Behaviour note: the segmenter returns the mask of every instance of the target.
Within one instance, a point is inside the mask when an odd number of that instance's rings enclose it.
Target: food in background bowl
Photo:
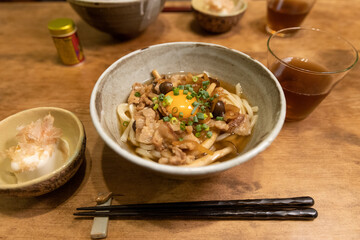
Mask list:
[[[96,130],[108,146],[121,156],[121,160],[131,162],[156,173],[170,178],[185,179],[203,178],[227,170],[253,158],[264,150],[270,145],[281,130],[285,117],[285,98],[280,85],[275,77],[264,65],[245,54],[235,50],[215,44],[194,42],[171,42],[147,47],[133,52],[121,58],[108,67],[99,78],[93,89],[90,102],[90,113]],[[211,77],[220,79],[225,84],[234,88],[239,82],[244,90],[246,98],[251,105],[259,108],[258,117],[247,142],[240,154],[233,156],[225,161],[220,161],[216,164],[196,167],[183,166],[183,167],[161,164],[138,156],[129,145],[121,140],[120,121],[116,110],[119,104],[127,102],[132,87],[136,82],[153,79],[151,73],[154,69],[163,74],[172,74],[181,72],[188,73],[202,73],[209,70]]]
[[[155,21],[162,10],[165,2],[165,0],[67,0],[73,8],[83,20],[93,27],[103,32],[105,32],[118,37],[134,37],[142,32],[151,24]]]
[[[228,91],[220,80],[208,76],[208,72],[195,75],[188,73],[167,74],[162,76],[155,70],[153,72],[154,80],[144,83],[135,83],[126,103],[120,104],[117,109],[122,128],[121,140],[130,144],[137,154],[145,158],[150,159],[162,164],[175,165],[186,165],[191,167],[208,165],[218,161],[233,157],[242,152],[258,116],[253,113],[258,111],[258,107],[251,107],[246,99],[242,98],[242,91],[240,83],[236,85],[234,94]]]
[[[205,0],[204,3],[204,10],[215,13],[220,14],[229,14],[236,10],[234,1],[232,0]]]
[[[207,31],[215,33],[223,33],[229,31],[234,26],[236,26],[244,14],[247,8],[247,4],[246,0],[192,0],[191,4],[194,11],[195,17],[196,20],[201,27]]]

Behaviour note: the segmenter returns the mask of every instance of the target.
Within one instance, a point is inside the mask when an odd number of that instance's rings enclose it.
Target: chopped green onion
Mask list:
[[[175,88],[174,87],[173,92],[175,96],[179,95],[179,88]]]
[[[218,116],[217,115],[216,120],[224,120],[224,118],[220,116]]]
[[[189,100],[190,100],[194,97],[192,95],[188,95],[185,97]]]
[[[199,105],[200,105],[200,103],[196,101],[191,104],[195,107]]]
[[[183,94],[186,95],[188,94],[189,90],[183,90]]]
[[[208,79],[207,81],[203,81],[202,84],[204,87],[205,87],[210,84],[210,81]]]
[[[165,96],[164,94],[160,94],[158,97],[159,101],[163,101]]]
[[[208,99],[210,96],[208,92],[206,91],[204,91],[202,96],[203,96],[204,99]]]
[[[197,76],[193,76],[192,78],[193,82],[197,82],[198,81],[198,77]]]
[[[164,123],[165,122],[169,122],[170,120],[170,118],[166,116],[164,117],[163,118]]]
[[[178,123],[178,119],[176,117],[172,117],[170,121],[172,124],[177,124]]]
[[[159,99],[157,97],[153,97],[152,100],[154,102],[155,102]]]
[[[205,112],[204,114],[204,117],[205,119],[209,117],[208,116]]]
[[[210,97],[208,92],[206,90],[200,89],[198,94],[197,94],[199,98],[208,99]]]
[[[209,130],[206,134],[207,137],[210,138],[212,137],[213,133],[210,131]]]
[[[184,131],[186,130],[186,127],[184,122],[181,122],[180,125],[180,129]]]
[[[181,141],[185,140],[182,138],[177,139],[180,141]]]
[[[198,132],[202,131],[202,126],[203,125],[199,124],[195,126],[195,130]]]
[[[157,108],[158,110],[159,104],[156,103],[153,108],[156,112]]]
[[[200,109],[203,113],[204,112],[206,111],[205,106],[201,106]]]
[[[202,126],[201,126],[203,130],[209,131],[207,130],[209,130],[209,126],[206,124],[202,124]]]
[[[188,91],[191,86],[191,84],[186,84],[185,87],[186,91],[187,89]]]
[[[196,111],[199,105],[198,105],[196,106],[195,106],[191,113],[192,116]]]
[[[172,110],[172,114],[176,114],[178,112],[178,108],[177,107],[173,107]]]
[[[213,118],[213,115],[210,111],[210,118]]]
[[[201,135],[201,132],[196,132],[195,135],[198,139]]]
[[[141,96],[140,92],[135,92],[134,96],[135,94],[135,97],[140,97]]]
[[[172,101],[173,101],[172,97],[168,95],[169,96],[165,96],[163,101],[163,105],[166,106],[171,105]]]
[[[195,115],[193,119],[195,124],[196,123],[198,122],[198,117]]]
[[[189,120],[187,124],[188,126],[192,126],[193,125],[193,121]]]
[[[124,121],[123,124],[123,126],[127,127],[129,124],[129,122],[128,121]]]
[[[179,118],[183,118],[184,115],[183,112],[180,112],[179,114]]]
[[[180,85],[177,87],[181,90],[184,90],[184,85]]]
[[[216,98],[220,96],[218,94],[214,94],[215,99]]]
[[[197,118],[200,120],[204,120],[205,119],[204,114],[205,113],[198,112],[197,114]]]
[[[168,117],[172,118],[174,116],[171,114],[169,114]]]

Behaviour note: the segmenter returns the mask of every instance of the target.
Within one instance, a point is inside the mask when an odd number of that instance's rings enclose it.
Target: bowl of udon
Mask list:
[[[171,178],[186,179],[207,177],[239,165],[251,159],[266,149],[274,140],[282,128],[285,117],[285,100],[283,92],[276,78],[262,63],[239,51],[215,44],[192,42],[174,42],[150,46],[133,52],[117,60],[100,76],[93,89],[90,102],[90,111],[93,123],[100,136],[113,151],[124,159],[153,172]]]

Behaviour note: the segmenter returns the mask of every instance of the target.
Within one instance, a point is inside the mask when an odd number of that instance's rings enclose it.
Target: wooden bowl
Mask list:
[[[39,196],[54,190],[67,182],[78,170],[83,160],[86,144],[86,140],[85,131],[81,122],[74,114],[69,111],[60,108],[50,107],[38,107],[20,112],[8,117],[0,122],[0,130],[1,134],[0,139],[0,195],[6,195],[24,197]],[[41,119],[49,113],[55,118],[54,126],[61,129],[63,133],[62,138],[68,142],[69,146],[69,157],[61,167],[48,174],[42,176],[22,183],[17,183],[14,175],[9,172],[10,166],[10,160],[6,155],[4,151],[17,144],[15,137],[18,132],[16,128],[21,125],[27,125],[39,119]]]
[[[246,0],[234,0],[235,6],[234,10],[229,13],[218,13],[210,11],[206,8],[204,0],[192,0],[191,4],[196,20],[200,26],[205,30],[209,32],[216,33],[223,33],[229,31],[234,26],[236,26],[244,14],[247,8],[247,4]]]

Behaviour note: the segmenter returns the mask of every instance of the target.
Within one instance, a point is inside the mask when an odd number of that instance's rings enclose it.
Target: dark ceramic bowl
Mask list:
[[[86,23],[99,30],[115,36],[120,36],[133,37],[144,31],[149,25],[155,21],[162,10],[165,2],[165,0],[67,0],[71,6]]]
[[[233,26],[236,26],[244,14],[247,8],[247,2],[244,0],[234,0],[234,10],[229,13],[218,13],[211,11],[207,10],[204,0],[192,0],[191,4],[196,20],[201,27],[205,30],[209,32],[216,33],[223,33],[231,30]]]
[[[51,107],[38,107],[20,112],[8,117],[0,122],[0,130],[1,134],[0,139],[0,195],[6,195],[24,197],[38,196],[53,191],[67,182],[78,170],[83,160],[86,144],[86,140],[85,131],[81,122],[73,113],[63,109]],[[16,183],[16,177],[9,172],[10,160],[5,156],[4,151],[17,144],[15,137],[17,133],[17,127],[21,125],[26,125],[37,120],[42,118],[49,113],[55,118],[54,126],[61,129],[63,133],[63,139],[65,139],[69,145],[69,156],[68,158],[61,167],[47,174],[25,182],[20,183]]]

